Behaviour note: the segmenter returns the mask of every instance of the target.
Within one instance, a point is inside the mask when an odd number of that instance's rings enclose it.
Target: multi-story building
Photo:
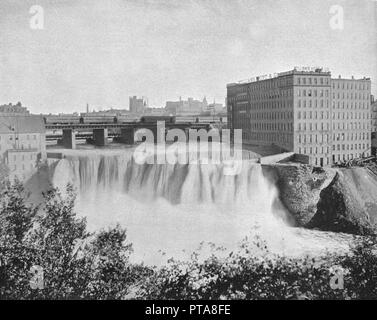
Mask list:
[[[10,180],[16,177],[22,180],[29,178],[32,174],[36,172],[38,163],[46,159],[46,148],[45,129],[43,119],[41,116],[28,115],[29,116],[16,115],[18,116],[0,116],[0,160],[8,167]]]
[[[274,145],[286,151],[291,151],[309,156],[311,165],[325,166],[359,157],[370,155],[371,144],[370,127],[370,101],[371,83],[370,79],[353,79],[331,78],[331,73],[320,68],[311,69],[307,68],[301,69],[295,68],[294,70],[273,75],[260,77],[237,83],[227,84],[227,93],[228,123],[231,129],[243,129],[243,143],[258,145]]]
[[[186,100],[182,100],[180,96],[179,101],[167,101],[166,104],[165,109],[168,114],[177,115],[198,115],[202,112],[207,110],[208,106],[208,103],[205,96],[203,100],[203,101],[196,100],[190,97]]]
[[[129,97],[129,109],[131,113],[139,114],[143,114],[145,110],[148,106],[148,102],[146,98],[144,97],[139,98],[136,96],[132,96],[134,97]]]
[[[371,96],[371,134],[372,142],[371,140],[372,145],[371,150],[372,155],[376,156],[377,154],[377,100],[374,99],[374,96]]]
[[[220,113],[224,111],[224,106],[220,103],[219,103],[214,102],[209,104],[207,110],[212,114],[216,114]]]
[[[373,132],[377,132],[377,101],[376,99],[375,101],[373,97],[371,100],[371,131]]]
[[[11,116],[16,115],[28,115],[29,113],[29,112],[26,107],[23,107],[20,101],[16,105],[14,105],[11,103],[10,103],[7,105],[0,105],[0,115],[7,115]]]

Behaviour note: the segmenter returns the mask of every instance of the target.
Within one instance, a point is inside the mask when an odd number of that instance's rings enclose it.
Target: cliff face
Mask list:
[[[324,230],[339,231],[357,234],[365,234],[376,233],[377,229],[377,176],[367,168],[354,168],[350,169],[339,169],[332,183],[326,188],[322,190],[317,212],[313,220],[310,222],[309,227],[316,227]]]
[[[317,205],[320,199],[320,192],[324,189],[331,183],[336,173],[334,170],[325,170],[321,168],[314,168],[308,165],[275,164],[263,166],[263,173],[278,187],[281,202],[292,215],[298,226],[307,226],[317,212]]]
[[[291,214],[298,226],[310,228],[317,228],[322,230],[361,234],[375,233],[377,222],[377,176],[367,168],[337,169],[323,168],[314,168],[308,165],[299,165],[278,164],[269,166],[264,166],[263,170],[268,177],[273,180],[279,190],[281,202]]]

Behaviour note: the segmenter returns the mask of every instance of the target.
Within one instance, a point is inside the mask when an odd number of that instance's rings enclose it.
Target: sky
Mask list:
[[[111,108],[128,108],[129,96],[147,96],[151,106],[164,107],[165,102],[190,97],[202,100],[205,95],[208,101],[224,103],[226,95],[226,84],[255,76],[290,70],[297,66],[321,66],[329,68],[334,77],[372,77],[372,94],[377,95],[377,0],[153,0],[0,0],[0,104],[20,101],[34,113],[84,112],[87,103],[97,110]],[[43,29],[31,29],[30,22],[34,15],[28,11],[35,4],[43,8],[44,22]],[[335,13],[329,11],[334,4],[342,7],[344,15],[343,28],[339,29],[332,27],[331,21]]]

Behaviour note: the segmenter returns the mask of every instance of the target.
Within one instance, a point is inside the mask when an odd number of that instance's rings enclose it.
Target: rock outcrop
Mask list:
[[[339,169],[332,183],[326,188],[322,190],[320,200],[317,207],[317,213],[307,227],[315,227],[323,230],[338,231],[356,234],[367,234],[376,233],[377,213],[377,176],[372,172],[366,168],[351,168],[347,169]]]
[[[285,208],[291,213],[298,226],[307,226],[317,212],[317,205],[320,199],[320,192],[324,189],[331,183],[336,174],[335,170],[330,169],[316,168],[309,165],[281,164],[263,166],[263,173],[278,187],[280,199]]]
[[[377,175],[367,168],[349,168],[345,169],[315,168],[309,165],[281,164],[263,166],[264,172],[275,184],[279,190],[280,199],[282,203],[292,216],[297,226],[324,230],[357,234],[366,234],[375,233],[377,229]]]

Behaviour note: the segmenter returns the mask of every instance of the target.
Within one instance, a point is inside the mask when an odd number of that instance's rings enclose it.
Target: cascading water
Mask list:
[[[87,217],[89,229],[94,230],[111,226],[117,223],[127,228],[127,234],[134,247],[134,260],[158,264],[171,257],[183,258],[197,248],[201,242],[208,242],[232,250],[236,249],[239,242],[247,236],[257,235],[266,242],[272,251],[284,254],[316,253],[332,246],[337,248],[344,247],[344,242],[327,234],[289,227],[285,220],[285,211],[276,209],[274,205],[278,198],[276,189],[263,175],[261,165],[244,161],[241,172],[234,176],[225,175],[223,165],[203,164],[172,165],[166,164],[138,164],[133,160],[131,152],[91,151],[83,153],[73,151],[55,165],[53,180],[55,186],[63,189],[68,182],[75,184],[78,194],[76,209],[78,214]]]

